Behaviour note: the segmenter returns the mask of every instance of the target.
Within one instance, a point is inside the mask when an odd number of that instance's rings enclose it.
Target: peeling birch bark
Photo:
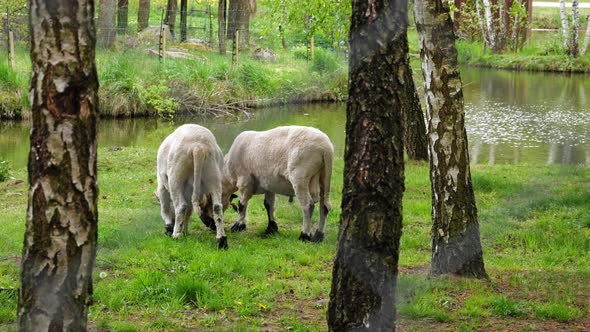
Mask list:
[[[92,0],[30,0],[31,44],[32,75],[30,91],[33,123],[30,136],[31,146],[28,165],[29,175],[29,195],[18,306],[19,331],[85,331],[86,327],[88,307],[92,300],[92,273],[96,252],[97,228],[97,197],[98,193],[96,167],[97,90],[98,86],[95,64],[95,53],[94,4]]]
[[[470,174],[467,135],[464,123],[464,105],[461,81],[457,59],[457,51],[454,44],[453,24],[450,17],[448,4],[439,0],[415,0],[415,19],[420,38],[422,66],[424,78],[427,111],[430,158],[430,172],[432,191],[432,255],[431,274],[453,274],[481,278],[487,277],[484,266],[475,199]]]

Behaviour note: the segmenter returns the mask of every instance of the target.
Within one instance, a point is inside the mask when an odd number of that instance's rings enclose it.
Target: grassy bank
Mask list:
[[[99,150],[99,219],[99,248],[94,276],[94,302],[89,315],[92,329],[118,331],[257,330],[326,330],[325,316],[329,294],[332,263],[335,252],[341,198],[343,161],[340,156],[336,157],[331,198],[334,209],[329,216],[325,241],[319,245],[297,241],[301,225],[301,213],[297,204],[289,204],[284,196],[278,199],[277,218],[280,234],[270,238],[261,237],[267,223],[261,197],[256,197],[250,205],[250,224],[244,233],[228,233],[229,252],[217,252],[214,236],[194,216],[188,237],[175,242],[164,235],[158,205],[153,197],[156,148],[127,147],[117,151]],[[435,278],[427,276],[430,253],[430,189],[427,164],[408,164],[406,170],[406,191],[404,201],[404,233],[402,238],[398,303],[401,331],[430,330],[524,330],[589,330],[590,326],[590,215],[587,204],[590,200],[590,171],[587,167],[509,166],[474,166],[473,177],[478,204],[485,261],[490,280],[467,280],[450,277]],[[0,330],[13,330],[26,205],[26,175],[24,170],[13,170],[11,180],[0,183],[0,213],[3,224],[0,242]],[[163,125],[153,136],[145,138],[147,142],[159,142],[172,128]],[[229,211],[225,217],[227,231],[236,214]]]
[[[265,62],[252,59],[250,50],[240,53],[239,64],[232,65],[231,55],[222,56],[214,52],[202,51],[176,45],[180,50],[191,55],[190,59],[167,59],[164,63],[141,47],[116,51],[98,50],[96,58],[100,87],[99,93],[101,117],[169,116],[177,114],[215,115],[238,111],[248,107],[294,102],[321,101],[335,101],[345,99],[347,80],[347,67],[343,57],[329,50],[317,49],[313,60],[307,60],[305,48],[294,48],[287,51],[279,51],[276,62]],[[20,48],[17,55],[18,62],[13,70],[5,60],[0,61],[0,118],[17,118],[26,117],[29,109],[28,98],[28,87],[31,68],[28,53]]]
[[[460,63],[471,66],[492,68],[514,70],[556,72],[573,73],[590,73],[590,54],[576,58],[564,55],[561,43],[556,34],[546,33],[547,37],[537,37],[529,42],[524,48],[517,53],[506,52],[506,53],[495,54],[484,48],[483,44],[479,42],[470,42],[461,40],[457,41],[457,46]]]

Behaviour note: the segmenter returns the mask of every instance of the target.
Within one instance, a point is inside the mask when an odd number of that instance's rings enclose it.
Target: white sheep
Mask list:
[[[315,128],[299,126],[284,126],[261,132],[253,131],[245,131],[237,136],[225,158],[222,199],[226,207],[233,192],[239,191],[238,219],[231,228],[232,231],[243,231],[247,226],[247,205],[252,195],[265,194],[264,203],[268,217],[267,234],[272,234],[279,230],[274,218],[275,194],[298,197],[303,213],[303,225],[299,240],[319,242],[323,240],[326,217],[331,207],[329,199],[333,157],[333,146],[327,135]],[[320,203],[320,220],[315,234],[311,236],[311,224],[315,201]]]
[[[211,201],[213,220],[215,224],[217,241],[219,249],[228,249],[227,238],[223,229],[223,208],[221,200],[222,187],[223,154],[213,135],[207,128],[193,124],[185,124],[178,128],[164,140],[159,148],[157,158],[157,174],[158,186],[155,193],[161,205],[161,215],[164,220],[166,233],[175,239],[188,232],[188,225],[192,211],[201,212],[200,203],[208,197]]]

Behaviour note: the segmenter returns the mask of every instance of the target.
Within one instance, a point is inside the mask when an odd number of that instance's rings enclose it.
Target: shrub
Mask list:
[[[10,169],[7,161],[0,160],[0,182],[6,181],[10,175]]]
[[[321,73],[330,73],[336,71],[338,68],[338,58],[336,54],[321,48],[316,49],[312,63],[312,70]]]

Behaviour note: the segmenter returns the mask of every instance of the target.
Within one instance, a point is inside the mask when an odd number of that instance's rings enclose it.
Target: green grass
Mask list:
[[[297,204],[289,204],[283,196],[278,199],[276,212],[280,233],[270,238],[263,237],[267,217],[260,197],[255,197],[249,207],[250,224],[244,233],[229,233],[229,225],[237,216],[229,211],[225,216],[230,250],[217,251],[214,234],[209,231],[194,217],[187,237],[174,241],[164,235],[158,205],[152,195],[154,189],[156,144],[169,132],[169,126],[162,126],[144,138],[152,148],[126,147],[119,151],[99,150],[99,217],[99,248],[94,276],[94,301],[89,318],[94,326],[115,331],[210,330],[292,329],[302,331],[326,330],[325,318],[340,210],[343,160],[336,157],[332,189],[333,210],[329,216],[325,241],[319,245],[297,241],[301,224],[301,213]],[[484,257],[490,280],[462,279],[448,276],[432,277],[427,275],[430,256],[430,185],[427,165],[411,163],[406,166],[406,190],[404,200],[404,232],[401,243],[398,307],[400,320],[411,330],[448,329],[452,330],[501,329],[511,325],[524,328],[531,324],[539,329],[567,329],[568,324],[590,327],[590,314],[587,299],[590,294],[590,216],[587,205],[590,200],[590,170],[586,167],[569,167],[526,165],[516,166],[476,166],[472,168],[474,186],[477,197]],[[23,169],[13,171],[14,178],[0,184],[0,214],[4,223],[0,239],[0,329],[14,325],[19,271],[26,197],[26,175]]]

